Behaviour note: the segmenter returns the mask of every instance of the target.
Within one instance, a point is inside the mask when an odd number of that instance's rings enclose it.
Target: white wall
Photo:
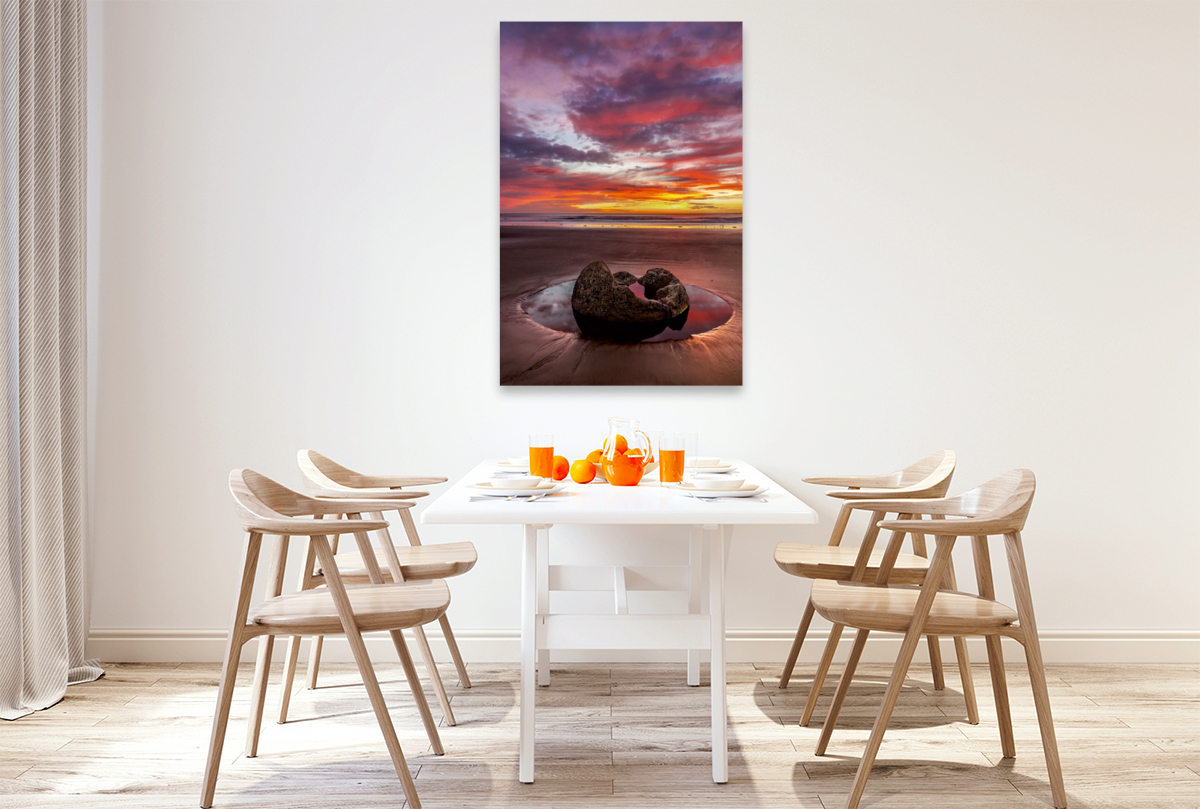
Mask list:
[[[295,450],[312,446],[362,471],[463,474],[482,457],[518,453],[528,430],[545,428],[576,458],[595,446],[610,414],[701,430],[703,453],[744,456],[821,511],[822,525],[796,530],[760,528],[739,533],[729,574],[731,656],[781,659],[808,586],[777,571],[770,556],[777,540],[825,541],[835,508],[804,475],[888,471],[944,446],[959,452],[959,488],[1020,465],[1036,471],[1040,488],[1025,535],[1040,623],[1051,660],[1200,659],[1196,507],[1200,502],[1200,262],[1200,7],[1194,2],[616,2],[92,2],[94,306],[93,652],[107,659],[219,658],[242,547],[225,482],[230,468],[246,466],[296,486]],[[742,19],[745,24],[745,386],[735,389],[502,389],[498,383],[497,22],[566,17],[578,19]],[[454,583],[453,617],[468,654],[480,660],[516,652],[519,531],[427,526],[426,542],[474,540],[481,556],[476,570]]]

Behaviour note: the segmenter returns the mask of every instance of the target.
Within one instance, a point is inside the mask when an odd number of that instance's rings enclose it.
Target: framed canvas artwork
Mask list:
[[[742,23],[523,23],[500,23],[500,380],[502,385],[741,385],[742,379]]]

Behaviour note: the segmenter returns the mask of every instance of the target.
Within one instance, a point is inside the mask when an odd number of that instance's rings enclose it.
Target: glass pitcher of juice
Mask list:
[[[648,465],[654,461],[652,444],[647,435],[639,429],[639,420],[625,418],[611,417],[609,421],[609,435],[604,445],[601,466],[605,477],[610,484],[620,486],[635,486],[640,482]]]

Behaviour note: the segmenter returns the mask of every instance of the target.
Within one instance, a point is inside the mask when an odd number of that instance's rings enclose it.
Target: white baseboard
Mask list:
[[[1041,644],[1046,663],[1200,664],[1200,630],[1043,630]],[[217,629],[93,628],[89,636],[87,657],[109,662],[220,662],[224,654],[226,631]],[[727,632],[727,661],[745,663],[782,663],[790,648],[793,631],[774,629],[737,629]],[[467,663],[519,663],[520,639],[518,630],[455,629],[455,637]],[[551,659],[564,662],[672,662],[685,660],[684,652],[598,651],[553,652]],[[893,663],[901,637],[876,633],[864,652],[863,662]],[[829,636],[827,630],[811,631],[800,654],[800,664],[816,664]],[[367,635],[367,645],[373,660],[384,662],[395,656],[390,639],[384,634]],[[324,660],[352,662],[348,646],[342,638],[328,638]],[[438,661],[450,660],[439,629],[430,626],[426,632]],[[1004,642],[1005,660],[1011,663],[1024,661],[1022,646],[1014,642]],[[970,639],[969,647],[974,663],[987,661],[982,639]],[[852,633],[846,632],[838,648],[843,660],[849,649]],[[243,651],[243,661],[252,661],[257,644],[249,643]],[[952,661],[953,649],[946,638],[943,642],[943,656]],[[306,659],[308,643],[302,654]]]

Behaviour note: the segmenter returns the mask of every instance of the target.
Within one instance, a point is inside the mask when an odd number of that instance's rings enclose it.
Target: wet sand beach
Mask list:
[[[741,385],[742,378],[742,229],[658,228],[590,228],[515,226],[500,227],[500,380],[502,385]],[[707,289],[727,300],[733,307],[732,319],[716,329],[681,340],[633,344],[605,343],[549,329],[534,322],[520,307],[521,301],[549,286],[576,278],[587,263],[603,260],[614,273],[623,270],[640,277],[650,268],[663,267],[676,275],[682,283]]]

